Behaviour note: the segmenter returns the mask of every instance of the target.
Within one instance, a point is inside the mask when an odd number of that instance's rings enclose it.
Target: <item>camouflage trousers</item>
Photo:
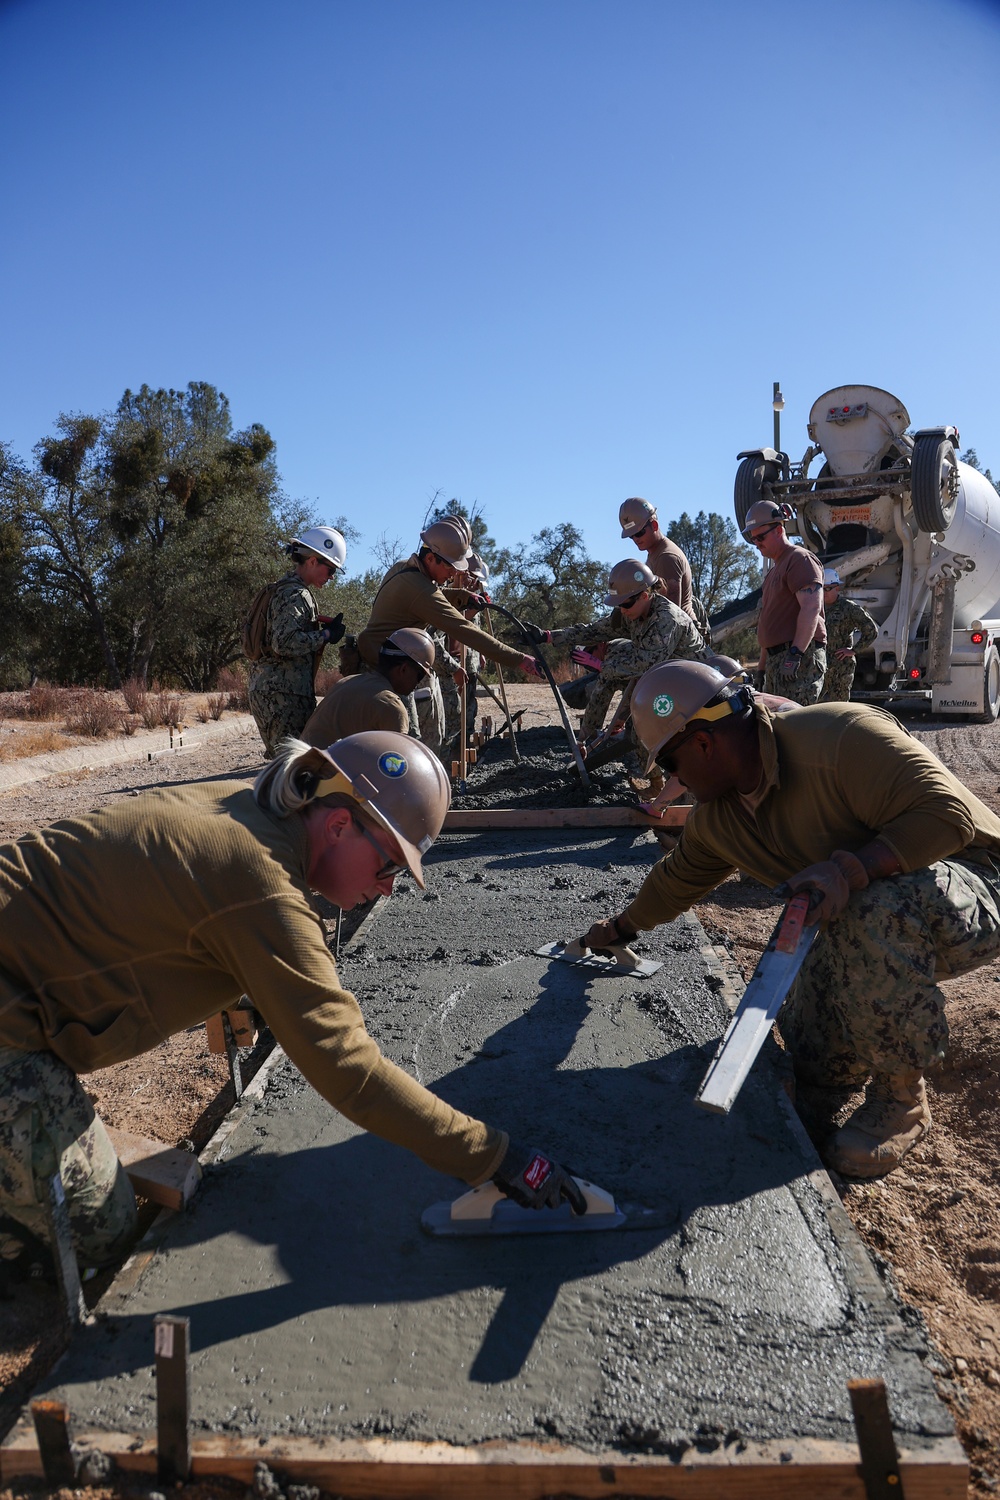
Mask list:
[[[866,890],[853,893],[844,912],[822,930],[780,1013],[778,1025],[793,1060],[796,1076],[804,1084],[826,1087],[861,1087],[872,1074],[889,1075],[905,1069],[925,1071],[944,1059],[948,1035],[944,999],[938,980],[967,972],[1000,956],[1000,865],[951,858],[906,875],[873,881]]]
[[[857,663],[853,657],[841,660],[834,658],[830,661],[822,687],[819,702],[830,702],[849,701]]]
[[[268,681],[266,676],[250,682],[248,694],[250,704],[268,759],[273,759],[282,739],[288,736],[300,737],[307,722],[316,708],[316,694],[289,693],[287,689]]]
[[[827,669],[826,648],[813,642],[801,655],[797,674],[793,677],[782,677],[779,669],[787,654],[787,647],[768,648],[765,668],[763,688],[764,692],[783,696],[802,706],[809,706],[819,701]]]
[[[450,675],[439,677],[444,707],[444,729],[443,742],[445,747],[453,747],[457,742],[461,721],[459,689]]]
[[[76,1075],[55,1054],[0,1047],[0,1257],[12,1260],[21,1247],[18,1237],[19,1226],[45,1244],[49,1238],[46,1208],[49,1180],[58,1168],[63,1185],[75,1248],[83,1266],[98,1266],[115,1261],[125,1253],[137,1229],[134,1191],[104,1128]]]
[[[655,664],[646,653],[638,651],[630,639],[613,640],[608,643],[602,666],[587,701],[581,725],[582,736],[586,741],[602,728],[610,705],[616,693],[625,689],[633,678],[641,675]]]

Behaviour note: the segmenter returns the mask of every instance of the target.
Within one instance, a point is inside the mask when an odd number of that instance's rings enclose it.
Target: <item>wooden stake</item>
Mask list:
[[[39,1453],[46,1481],[53,1488],[73,1486],[76,1476],[76,1468],[71,1449],[69,1433],[69,1409],[64,1404],[49,1400],[36,1400],[31,1403],[31,1411]]]
[[[188,1358],[190,1319],[160,1314],[154,1320],[154,1341],[157,1405],[157,1447],[159,1480],[167,1482],[186,1481],[190,1472],[190,1384]]]
[[[894,1440],[885,1384],[881,1378],[869,1379],[854,1379],[847,1382],[861,1458],[861,1469],[867,1500],[903,1500],[898,1454]]]
[[[503,710],[505,714],[511,741],[513,756],[515,763],[520,763],[521,758],[517,744],[513,723],[510,713],[502,667],[496,662],[498,680]],[[484,616],[487,629],[492,636],[494,634],[488,607],[484,611]]]

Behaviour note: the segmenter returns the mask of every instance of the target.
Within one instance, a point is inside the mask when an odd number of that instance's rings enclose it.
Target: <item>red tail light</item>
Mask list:
[[[972,631],[970,636],[972,644],[980,645],[984,643],[985,639],[985,632],[981,631]]]
[[[909,676],[911,680],[918,680],[921,676],[921,669],[915,667],[910,669]]]

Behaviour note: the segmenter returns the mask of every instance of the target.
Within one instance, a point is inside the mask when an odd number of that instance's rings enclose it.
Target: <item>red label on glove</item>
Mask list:
[[[524,1183],[533,1191],[537,1191],[545,1182],[551,1173],[552,1165],[550,1161],[540,1154],[537,1154],[528,1165],[523,1174]]]

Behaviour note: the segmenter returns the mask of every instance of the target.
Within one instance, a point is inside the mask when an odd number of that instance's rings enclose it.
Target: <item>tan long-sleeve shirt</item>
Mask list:
[[[306,883],[307,833],[301,816],[278,819],[258,808],[249,789],[238,782],[217,781],[147,792],[125,804],[66,820],[0,847],[0,1045],[55,1053],[78,1074],[129,1059],[249,995],[296,1066],[323,1097],[354,1123],[414,1152],[431,1166],[474,1183],[492,1176],[507,1146],[506,1135],[452,1108],[379,1053],[353,996],[342,988]]]
[[[772,887],[836,850],[856,851],[877,836],[895,852],[905,873],[956,855],[972,859],[1000,850],[1000,820],[887,712],[870,706],[841,703],[804,707],[775,717],[758,700],[755,709],[766,790],[751,815],[735,792],[693,808],[678,846],[653,868],[625,915],[640,930],[673,920],[738,869]]]
[[[304,727],[301,737],[306,743],[323,748],[348,735],[373,730],[389,730],[404,734],[409,734],[409,718],[403,701],[393,690],[385,677],[378,670],[362,672],[349,676],[334,684],[321,700]]]
[[[521,666],[523,653],[504,644],[466,619],[448,600],[420,566],[418,557],[415,553],[407,561],[395,564],[386,575],[373,603],[370,618],[359,638],[359,649],[364,659],[373,666],[377,663],[379,648],[393,631],[405,627],[440,629],[448,636],[461,641],[502,666],[513,669]]]

